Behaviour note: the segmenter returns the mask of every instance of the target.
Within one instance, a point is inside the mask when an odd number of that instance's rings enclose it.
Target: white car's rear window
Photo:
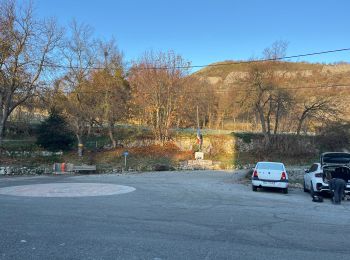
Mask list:
[[[283,171],[284,169],[283,164],[279,163],[262,162],[259,162],[256,167],[257,169],[264,170],[278,170]]]

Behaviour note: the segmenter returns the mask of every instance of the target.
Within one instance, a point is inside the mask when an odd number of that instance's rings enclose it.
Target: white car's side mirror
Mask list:
[[[310,172],[309,169],[304,169],[305,174],[306,173],[309,173]]]

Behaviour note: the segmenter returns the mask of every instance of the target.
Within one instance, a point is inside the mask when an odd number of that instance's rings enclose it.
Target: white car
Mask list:
[[[346,194],[350,194],[350,153],[338,152],[330,152],[321,154],[320,163],[314,163],[310,168],[305,170],[304,181],[304,192],[310,192],[312,197],[315,193],[330,193],[328,182],[331,178],[339,178],[344,179],[347,184],[345,191]]]
[[[253,171],[252,178],[252,190],[256,192],[258,188],[267,187],[277,188],[282,189],[283,193],[288,193],[288,175],[285,168],[284,164],[279,162],[258,162],[255,167]]]

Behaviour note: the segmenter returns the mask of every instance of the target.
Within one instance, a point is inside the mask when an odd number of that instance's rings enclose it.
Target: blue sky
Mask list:
[[[287,1],[277,0],[243,0],[239,1],[229,0],[195,1],[187,0],[149,0],[145,1],[137,0],[118,1],[108,0],[34,0],[37,15],[44,17],[55,16],[61,25],[66,25],[74,18],[78,21],[91,25],[94,29],[95,36],[104,39],[115,38],[127,61],[136,59],[146,50],[152,49],[165,51],[171,49],[180,54],[194,65],[208,64],[213,62],[227,60],[245,60],[254,57],[260,56],[263,50],[277,40],[289,41],[287,54],[291,55],[350,47],[350,21],[349,17],[350,1],[344,0],[291,0]],[[310,57],[300,59],[311,62],[323,62],[350,61],[350,52],[341,53]]]

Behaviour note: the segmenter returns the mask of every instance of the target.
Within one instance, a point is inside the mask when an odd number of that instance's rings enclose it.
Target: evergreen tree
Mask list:
[[[58,113],[59,112],[53,109],[50,113],[49,117],[44,121],[40,124],[38,131],[37,144],[42,147],[51,151],[64,150],[69,150],[71,147],[74,141],[73,133],[71,131],[68,127],[68,125],[64,117]]]

